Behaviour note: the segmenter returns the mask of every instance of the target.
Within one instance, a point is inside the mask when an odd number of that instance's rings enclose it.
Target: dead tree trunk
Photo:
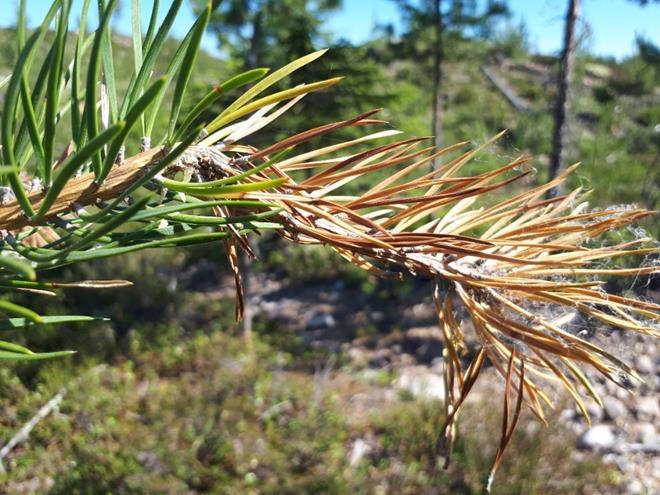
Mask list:
[[[245,70],[249,70],[257,67],[261,64],[263,39],[263,17],[262,13],[259,9],[255,14],[252,24],[252,31],[249,42],[248,50],[245,57],[244,66]]]
[[[441,8],[442,4],[441,0],[434,0],[434,27],[435,33],[433,49],[433,84],[432,127],[431,131],[434,138],[434,144],[437,150],[441,148],[441,140],[443,116],[443,102],[441,89],[443,76],[442,65],[444,53],[443,50],[443,21]],[[437,168],[439,161],[434,159],[433,167]]]
[[[248,253],[238,245],[238,264],[243,286],[243,294],[244,300],[243,317],[240,323],[240,332],[246,341],[251,342],[253,318],[254,314],[251,299],[252,293],[250,281],[250,276],[252,261]],[[254,69],[262,64],[263,44],[263,14],[259,9],[255,14],[252,25],[252,31],[247,52],[244,63],[245,70]]]
[[[570,88],[573,77],[575,61],[575,26],[579,11],[580,0],[569,0],[565,23],[564,40],[561,56],[558,84],[558,90],[554,113],[554,126],[553,143],[548,180],[554,179],[566,166],[566,154],[569,140],[568,117],[570,110]],[[561,192],[556,187],[547,192],[549,197],[555,196]]]

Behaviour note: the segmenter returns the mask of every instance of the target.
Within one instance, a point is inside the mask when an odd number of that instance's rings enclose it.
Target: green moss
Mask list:
[[[193,338],[172,342],[167,346],[138,353],[135,360],[92,368],[53,363],[37,372],[30,391],[13,373],[0,373],[3,400],[2,430],[8,437],[65,383],[69,389],[58,414],[49,416],[35,428],[29,442],[6,460],[9,494],[18,493],[20,484],[35,478],[53,480],[52,493],[97,494],[183,493],[191,490],[203,493],[376,493],[383,486],[398,493],[478,493],[492,458],[498,419],[481,407],[469,407],[464,413],[452,469],[440,469],[436,440],[442,418],[440,403],[414,400],[375,402],[367,414],[352,405],[357,397],[379,397],[392,379],[388,373],[379,380],[365,381],[337,372],[332,380],[320,380],[312,373],[283,365],[282,354],[292,352],[290,359],[296,361],[302,348],[283,350],[278,344],[256,336],[249,349],[243,339],[217,332],[199,333]],[[557,428],[528,430],[523,426],[514,439],[499,475],[495,493],[579,493],[582,486],[597,488],[613,481],[609,471],[591,456],[582,461],[570,459],[572,438]],[[354,440],[367,438],[373,449],[355,468],[347,465]],[[168,355],[177,347],[175,363]]]

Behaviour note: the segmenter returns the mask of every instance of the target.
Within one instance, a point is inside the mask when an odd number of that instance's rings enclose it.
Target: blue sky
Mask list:
[[[611,55],[619,58],[634,53],[634,42],[636,33],[645,36],[660,45],[660,4],[652,5],[642,8],[627,0],[583,0],[582,5],[582,17],[589,25],[592,33],[588,43],[590,51],[602,55]],[[542,53],[556,53],[560,49],[563,29],[563,21],[567,0],[509,0],[508,3],[513,15],[513,24],[517,26],[522,19],[526,24],[532,48]],[[367,39],[374,26],[378,23],[391,23],[395,26],[399,25],[399,16],[394,2],[387,0],[344,0],[344,7],[340,13],[328,18],[327,28],[336,35],[343,36],[352,41],[358,42]]]
[[[589,51],[602,55],[609,55],[621,58],[633,53],[635,34],[643,35],[660,45],[660,4],[640,8],[628,0],[583,0],[582,5],[582,17],[589,25],[591,32],[588,42]],[[353,42],[365,41],[378,23],[392,23],[395,27],[400,27],[400,17],[392,0],[344,0],[344,7],[339,11],[326,17],[325,31],[336,37],[343,37]],[[513,22],[516,26],[521,20],[525,22],[532,48],[542,53],[556,53],[560,48],[566,0],[509,0],[509,6],[513,13]],[[193,22],[193,13],[187,1],[173,29],[175,36],[182,37]],[[0,0],[0,25],[9,25],[15,20],[17,0]],[[31,21],[35,22],[41,18],[51,0],[28,0],[28,14]],[[122,31],[130,30],[130,0],[121,0],[121,18],[114,20],[114,27]],[[204,46],[212,51],[215,47],[215,41],[211,35],[204,40]],[[148,18],[151,1],[143,1],[144,21]],[[161,9],[163,13],[172,0],[161,0]],[[80,10],[81,0],[74,0],[74,12]]]

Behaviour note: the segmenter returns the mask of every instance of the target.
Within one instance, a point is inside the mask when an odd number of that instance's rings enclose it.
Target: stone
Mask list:
[[[392,362],[392,351],[388,348],[382,348],[384,349],[379,349],[372,353],[369,359],[369,366],[376,368],[386,367],[388,365]]]
[[[607,394],[612,395],[616,394],[620,389],[621,391],[621,387],[615,383],[609,380],[605,382],[605,389],[607,393]]]
[[[653,470],[653,474],[659,478],[660,478],[660,456],[656,456],[651,460],[652,470]]]
[[[649,374],[653,373],[655,368],[653,360],[650,356],[643,354],[638,356],[635,362],[635,366],[638,372],[642,374]]]
[[[614,394],[612,395],[627,404],[631,402],[634,398],[634,394],[630,391],[624,388],[618,388]]]
[[[430,363],[439,355],[441,355],[443,347],[439,340],[435,339],[429,339],[421,344],[415,352],[416,356],[421,362]]]
[[[394,384],[396,388],[410,392],[413,396],[427,399],[444,400],[444,382],[441,376],[430,372],[424,367],[409,367],[403,369]]]
[[[368,455],[373,449],[367,442],[362,439],[358,439],[353,443],[349,459],[349,465],[352,467],[356,467],[366,455]]]
[[[605,412],[605,417],[610,420],[616,420],[619,416],[624,416],[628,413],[627,409],[624,403],[620,400],[614,397],[608,396],[603,399],[603,408]]]
[[[383,322],[385,319],[386,314],[382,311],[372,311],[369,316],[370,316],[371,321],[378,323]]]
[[[430,369],[434,372],[438,374],[440,374],[444,373],[444,361],[442,357],[435,357],[432,361],[430,365]]]
[[[596,401],[592,399],[585,400],[585,408],[592,422],[600,422],[603,418],[603,409]],[[575,405],[576,409],[576,413],[583,414],[577,408]]]
[[[648,446],[652,446],[656,445],[660,443],[660,436],[657,435],[656,429],[654,425],[650,423],[643,422],[635,425],[634,430],[634,435],[635,441]]]
[[[599,424],[590,428],[579,437],[577,443],[578,448],[590,450],[598,450],[607,451],[613,449],[617,442],[616,436],[612,427],[608,425]]]
[[[151,451],[139,451],[136,457],[139,462],[150,472],[161,476],[169,474],[170,470],[169,466],[163,461],[159,458],[157,454]]]
[[[634,406],[636,414],[638,418],[644,420],[657,419],[660,415],[660,411],[659,398],[656,396],[649,396],[645,397],[639,397],[636,402]]]
[[[400,365],[403,366],[409,366],[413,365],[417,362],[415,358],[411,355],[407,353],[402,353],[399,357]]]
[[[577,415],[576,412],[572,409],[568,408],[561,410],[559,417],[559,422],[563,424],[567,422],[569,422],[575,419]]]
[[[642,483],[638,480],[631,480],[627,485],[626,490],[626,494],[633,495],[640,495],[644,492],[644,487]]]
[[[317,313],[310,318],[307,324],[308,329],[315,329],[334,328],[336,324],[334,317],[328,313]]]
[[[361,368],[366,366],[368,362],[368,358],[365,352],[361,349],[353,347],[348,350],[348,355],[353,365],[357,367]]]

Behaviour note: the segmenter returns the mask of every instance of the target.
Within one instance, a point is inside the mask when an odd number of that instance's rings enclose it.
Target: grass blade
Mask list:
[[[16,344],[4,341],[0,341],[0,350],[13,353],[22,354],[34,354],[30,350],[23,346]]]
[[[225,206],[259,208],[272,208],[271,204],[256,200],[244,200],[222,199],[224,200],[199,201],[163,207],[151,208],[141,212],[135,215],[134,220],[139,221],[155,218],[163,218],[168,215],[175,214],[186,210],[210,208],[216,206]]]
[[[16,242],[12,244],[19,254],[31,260],[39,262],[49,262],[66,257],[68,254],[73,253],[83,252],[83,249],[102,237],[130,220],[133,215],[145,207],[151,197],[147,196],[139,200],[121,212],[111,217],[102,225],[65,249],[59,250],[35,248],[28,248]]]
[[[148,28],[145,37],[143,45],[143,52],[148,51],[154,38],[155,29],[156,29],[160,0],[152,0],[152,9],[149,22]],[[137,0],[138,4],[141,0]]]
[[[29,280],[36,280],[36,274],[33,268],[24,262],[12,256],[2,255],[4,256],[0,256],[0,267],[4,268],[28,279]]]
[[[204,183],[192,183],[182,182],[166,179],[162,180],[163,186],[174,191],[186,193],[201,197],[221,197],[232,194],[236,194],[267,189],[279,186],[288,181],[288,178],[279,178],[277,179],[267,180],[259,182],[234,185],[224,185],[218,186],[208,185]]]
[[[130,82],[127,91],[127,96],[124,100],[120,112],[120,118],[123,118],[128,110],[141,95],[146,85],[155,64],[158,55],[167,37],[182,4],[184,0],[173,0],[170,8],[152,42],[145,46],[146,50],[142,65],[135,79]]]
[[[109,147],[101,172],[96,181],[98,184],[102,183],[107,176],[115,162],[120,150],[123,145],[128,134],[132,128],[138,121],[148,107],[166,85],[169,78],[164,76],[155,81],[152,85],[137,101],[127,114],[125,122],[127,123],[116,136]]]
[[[20,0],[19,2],[17,18],[16,29],[16,40],[19,54],[22,49],[25,42],[25,34],[27,22],[26,21],[26,0]]]
[[[71,122],[72,138],[78,147],[82,146],[82,137],[81,133],[82,127],[82,120],[80,110],[81,95],[80,94],[80,75],[81,59],[84,51],[86,23],[90,0],[84,0],[81,13],[80,22],[75,48],[71,82],[71,98],[70,102],[71,110]]]
[[[141,0],[132,0],[131,5],[132,46],[133,51],[134,73],[138,74],[142,65],[143,55],[142,35],[141,28]],[[146,131],[144,115],[140,115],[140,123],[141,135],[144,136]],[[153,8],[158,8],[155,4]]]
[[[46,100],[45,120],[43,140],[43,150],[44,156],[43,160],[44,170],[43,180],[46,187],[49,187],[51,182],[55,138],[56,132],[57,116],[57,112],[59,104],[59,88],[61,80],[64,53],[68,32],[68,25],[69,11],[71,4],[71,0],[63,0],[57,24],[56,34],[53,47],[52,46],[53,54],[49,64],[50,68],[48,76]]]
[[[206,129],[210,134],[243,116],[255,111],[265,106],[269,105],[293,98],[297,96],[325,89],[341,81],[342,77],[337,77],[314,83],[305,84],[286,90],[278,92],[245,105],[231,112],[226,111],[208,125]]]
[[[46,178],[46,165],[45,153],[40,132],[39,127],[34,110],[27,83],[27,78],[23,77],[21,81],[21,101],[25,118],[25,123],[36,161],[36,176]]]
[[[88,160],[99,153],[100,149],[111,140],[118,135],[125,126],[125,122],[119,122],[99,134],[90,141],[80,150],[63,163],[59,171],[39,208],[37,218],[41,218],[45,216],[59,194],[76,171],[80,167]]]
[[[15,155],[14,140],[15,118],[21,82],[24,76],[37,44],[43,35],[43,23],[29,38],[19,56],[14,68],[5,96],[1,122],[0,139],[2,146],[2,156],[5,163],[9,165],[17,165]],[[32,216],[34,212],[28,199],[23,186],[18,176],[18,170],[5,176],[21,207],[26,215]],[[53,5],[49,13],[51,17],[57,12]],[[6,183],[3,176],[3,185]]]
[[[40,315],[26,307],[4,300],[0,300],[0,311],[7,313],[13,314],[27,319],[36,323],[41,323],[42,319]]]
[[[202,37],[210,19],[212,8],[212,2],[208,0],[204,10],[191,29],[191,37],[186,50],[173,95],[168,136],[168,141],[173,137],[184,95],[192,73],[197,55],[199,51]]]
[[[100,318],[87,316],[73,315],[66,315],[64,316],[42,316],[40,322],[36,323],[32,320],[25,318],[15,318],[0,320],[0,331],[9,331],[23,328],[33,326],[37,324],[44,324],[42,325],[54,324],[83,322],[98,321],[108,321],[108,318]]]
[[[102,40],[102,82],[105,84],[107,92],[110,111],[110,122],[117,118],[118,114],[118,109],[116,83],[110,30],[109,29],[105,31]],[[98,0],[99,12],[103,11],[104,0]]]
[[[235,111],[253,99],[268,88],[293,72],[317,59],[324,54],[327,50],[320,50],[297,59],[274,72],[251,88],[233,102],[218,118],[222,118],[225,115]]]
[[[0,351],[0,360],[24,361],[29,360],[37,360],[48,359],[66,356],[71,355],[75,353],[75,351],[63,351],[44,353],[35,353],[31,352],[28,354],[6,351]]]
[[[100,13],[100,19],[99,26],[95,34],[92,49],[90,56],[86,85],[85,109],[84,112],[86,118],[86,122],[88,139],[94,139],[97,135],[99,130],[97,110],[96,111],[97,97],[97,82],[99,79],[101,68],[101,52],[103,40],[108,27],[110,18],[118,0],[110,0],[106,10]],[[92,155],[92,167],[96,176],[101,174],[102,159],[100,149]]]
[[[222,95],[232,90],[253,82],[262,78],[270,70],[266,68],[257,68],[242,73],[233,77],[217,86],[202,98],[185,117],[172,139],[172,141],[177,141],[181,135],[185,134],[204,111],[218,99]]]

